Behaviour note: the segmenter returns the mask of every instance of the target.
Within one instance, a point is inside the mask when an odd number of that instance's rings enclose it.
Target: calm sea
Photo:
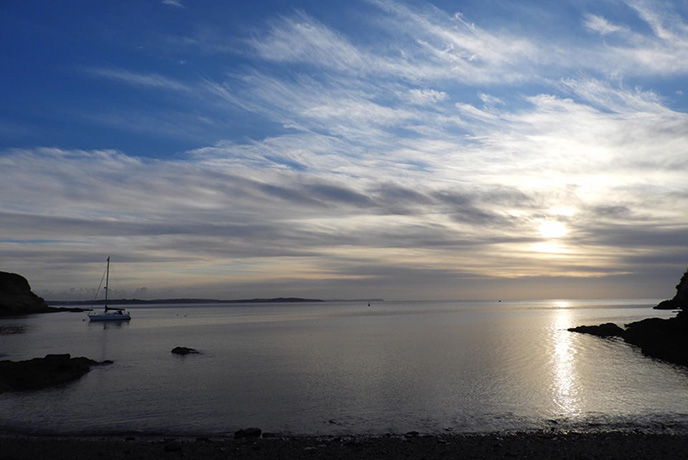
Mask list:
[[[544,429],[685,429],[688,425],[688,370],[642,356],[637,349],[615,339],[604,339],[567,332],[567,327],[611,321],[622,324],[652,316],[671,317],[673,313],[650,310],[655,300],[472,302],[375,302],[369,307],[365,302],[336,302],[289,304],[165,305],[131,307],[132,321],[124,324],[89,323],[83,313],[59,313],[0,320],[0,359],[23,360],[58,352],[115,362],[111,366],[97,367],[80,380],[62,387],[36,392],[0,394],[0,430],[62,433],[135,431],[183,434],[228,434],[241,427],[256,426],[266,431],[301,434],[373,434],[417,432],[481,432]],[[177,345],[200,349],[201,355],[176,356],[169,351]]]

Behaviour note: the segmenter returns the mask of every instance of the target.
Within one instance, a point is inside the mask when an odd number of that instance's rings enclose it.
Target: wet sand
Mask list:
[[[427,459],[664,459],[684,459],[688,457],[688,434],[657,434],[640,432],[584,433],[539,433],[463,435],[452,434],[427,436],[411,435],[373,437],[357,436],[323,437],[300,436],[251,439],[240,439],[209,437],[183,437],[169,438],[146,436],[94,436],[88,437],[44,436],[0,436],[0,460],[41,459],[69,460],[94,459],[208,459]]]

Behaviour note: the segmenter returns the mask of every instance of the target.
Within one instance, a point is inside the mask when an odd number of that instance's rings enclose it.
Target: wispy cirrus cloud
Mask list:
[[[111,68],[84,68],[85,73],[92,76],[115,81],[137,87],[161,89],[175,91],[191,91],[192,87],[186,84],[171,78],[161,75],[153,73],[145,73],[133,72],[128,70]]]
[[[366,73],[370,71],[375,71],[379,59],[361,50],[352,44],[348,38],[325,26],[302,11],[291,16],[282,18],[274,22],[266,36],[249,40],[248,44],[256,51],[261,58],[271,61],[292,63],[296,62],[316,65],[322,68],[350,73]]]
[[[605,35],[614,33],[619,32],[626,32],[629,30],[627,28],[617,25],[610,22],[606,19],[604,17],[592,14],[587,14],[584,19],[584,24],[586,28],[594,32],[600,33],[601,35]]]
[[[671,76],[687,72],[688,66],[682,57],[688,50],[688,23],[664,2],[657,3],[638,0],[630,0],[626,2],[637,14],[638,18],[647,25],[650,31],[634,30],[621,24],[615,24],[600,16],[588,15],[585,24],[591,31],[605,35],[618,32],[617,42],[603,44],[608,49],[595,52],[595,54],[604,53],[606,60],[600,62],[594,67],[607,72],[622,72],[626,75],[652,75]]]
[[[376,0],[371,2],[391,15],[387,18],[389,29],[397,31],[397,39],[404,43],[403,56],[408,57],[408,66],[417,68],[420,76],[431,78],[446,78],[469,82],[481,82],[512,81],[522,78],[523,74],[517,67],[529,63],[537,53],[537,48],[530,40],[522,36],[510,36],[506,34],[494,34],[465,19],[460,12],[450,16],[435,7],[427,7],[423,10],[418,10],[401,3],[383,0]]]
[[[413,81],[425,78],[455,79],[486,82],[517,78],[515,67],[509,72],[510,66],[531,56],[536,49],[524,38],[497,37],[467,22],[459,15],[449,17],[435,9],[427,13],[415,11],[399,3],[382,1],[373,3],[392,15],[384,19],[390,26],[383,32],[396,48],[392,54],[382,53],[375,49],[356,46],[352,41],[304,13],[282,18],[274,22],[267,37],[252,39],[249,43],[263,59],[283,63],[306,63],[320,68],[356,76],[373,75],[407,79]],[[413,31],[411,37],[407,31]]]
[[[409,89],[405,96],[411,103],[418,105],[432,105],[445,100],[448,98],[448,94],[443,91],[439,91],[431,89],[419,89],[413,88]]]
[[[161,0],[161,3],[165,5],[172,6],[178,8],[187,8],[182,4],[181,0]]]

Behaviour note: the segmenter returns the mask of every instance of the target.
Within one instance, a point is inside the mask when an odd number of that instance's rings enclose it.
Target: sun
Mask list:
[[[557,221],[546,221],[541,224],[539,229],[541,236],[548,239],[554,239],[564,237],[568,233],[568,229],[564,223]]]

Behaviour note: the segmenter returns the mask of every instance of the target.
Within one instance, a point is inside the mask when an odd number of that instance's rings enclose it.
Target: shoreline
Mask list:
[[[17,460],[43,458],[73,460],[96,458],[104,460],[115,459],[195,458],[212,460],[229,458],[266,459],[286,458],[291,459],[335,458],[340,459],[430,459],[441,458],[486,459],[521,458],[536,459],[579,459],[584,458],[665,459],[684,458],[688,447],[688,433],[679,433],[604,431],[587,433],[581,432],[560,432],[555,430],[531,432],[467,434],[453,433],[426,435],[414,433],[378,436],[337,436],[277,435],[273,437],[240,439],[218,436],[168,436],[133,434],[80,436],[0,434],[0,450],[5,458]]]

